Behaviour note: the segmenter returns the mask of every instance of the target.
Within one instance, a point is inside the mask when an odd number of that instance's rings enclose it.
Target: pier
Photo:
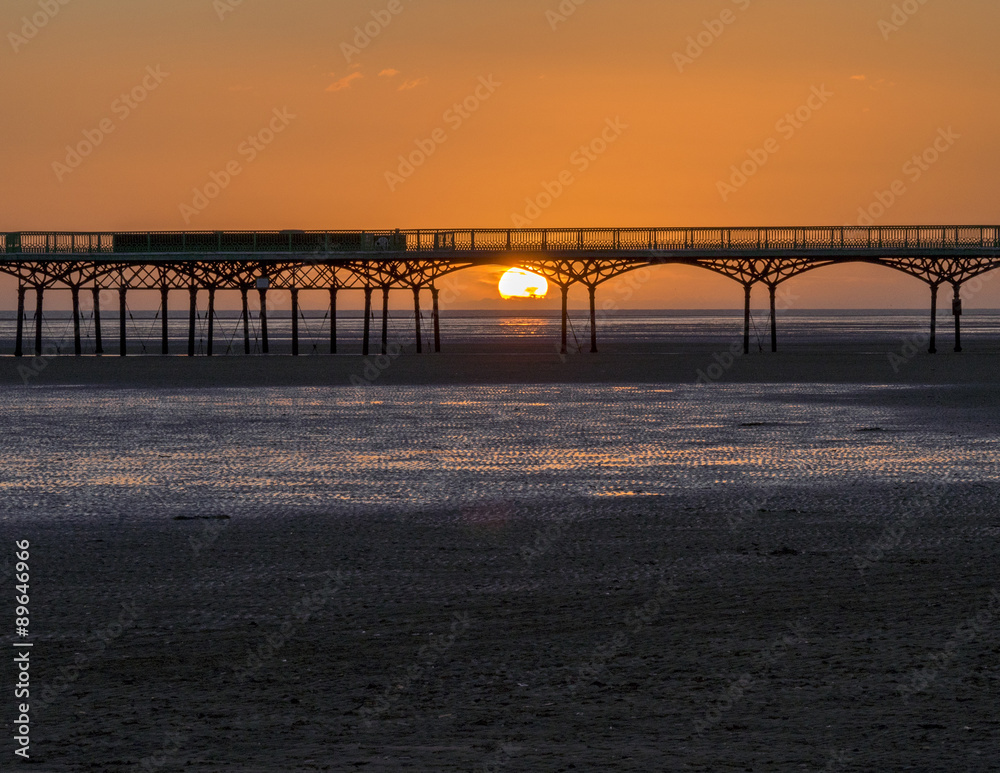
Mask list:
[[[928,286],[931,312],[929,353],[937,352],[936,320],[940,290],[951,290],[955,351],[961,351],[962,285],[1000,266],[1000,226],[886,226],[882,227],[644,228],[409,230],[362,231],[18,232],[0,233],[0,271],[17,279],[17,327],[14,356],[24,356],[28,304],[34,304],[34,355],[43,354],[43,314],[46,293],[63,290],[71,294],[75,355],[82,355],[81,299],[89,294],[93,301],[95,354],[105,353],[100,304],[102,291],[118,294],[118,353],[126,356],[128,291],[153,290],[160,292],[161,354],[171,354],[168,337],[171,298],[181,294],[188,319],[187,355],[195,356],[195,329],[200,299],[207,303],[207,356],[213,356],[216,295],[221,291],[238,291],[241,296],[244,352],[251,354],[249,298],[256,292],[262,353],[268,353],[267,302],[269,290],[290,291],[292,322],[292,355],[299,355],[300,291],[321,290],[329,293],[330,353],[337,354],[337,302],[343,291],[364,294],[363,354],[370,354],[374,303],[381,301],[381,352],[388,348],[389,292],[412,293],[417,353],[425,352],[420,303],[430,293],[433,351],[441,352],[438,279],[475,266],[519,267],[543,276],[562,294],[561,352],[567,352],[568,292],[576,283],[588,289],[590,309],[590,351],[597,352],[598,291],[603,283],[627,272],[656,265],[679,264],[700,267],[728,277],[742,287],[744,304],[744,352],[750,351],[751,296],[756,285],[769,294],[771,351],[777,352],[776,291],[781,284],[808,271],[846,263],[874,263],[919,279]]]

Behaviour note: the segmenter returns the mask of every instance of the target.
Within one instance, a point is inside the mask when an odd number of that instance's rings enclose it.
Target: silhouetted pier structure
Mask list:
[[[207,356],[213,354],[216,293],[226,290],[241,292],[244,352],[251,353],[249,293],[258,292],[262,352],[268,353],[267,295],[270,290],[290,290],[292,321],[292,354],[299,355],[299,293],[305,289],[330,292],[330,352],[337,353],[337,299],[340,292],[357,291],[364,294],[363,354],[369,354],[373,295],[377,290],[382,296],[381,352],[388,348],[388,293],[401,289],[413,294],[417,353],[422,351],[421,292],[431,292],[434,351],[441,351],[438,279],[459,270],[486,265],[518,267],[540,274],[560,290],[562,298],[561,352],[567,349],[568,291],[576,283],[588,288],[590,302],[591,351],[597,352],[597,288],[608,280],[638,268],[669,264],[697,266],[733,279],[744,289],[744,351],[750,352],[751,293],[756,284],[766,287],[770,296],[771,350],[777,351],[776,290],[783,282],[820,267],[858,262],[881,265],[926,282],[931,295],[930,352],[935,353],[938,294],[941,286],[951,286],[956,351],[961,351],[961,288],[965,282],[1000,266],[1000,226],[887,226],[883,227],[535,229],[340,231],[57,233],[25,232],[0,234],[0,270],[19,279],[15,356],[23,356],[26,305],[30,291],[35,303],[34,354],[43,354],[42,320],[45,291],[62,289],[71,292],[75,355],[81,355],[81,293],[93,293],[95,353],[103,354],[100,303],[101,291],[117,291],[119,303],[119,353],[126,354],[127,293],[131,290],[158,290],[161,296],[162,354],[169,354],[168,329],[170,292],[188,294],[188,356],[194,356],[199,293],[207,293]]]

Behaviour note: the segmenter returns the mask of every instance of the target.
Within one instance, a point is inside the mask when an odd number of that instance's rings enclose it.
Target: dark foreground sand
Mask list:
[[[681,352],[600,353],[571,355],[512,353],[378,356],[323,356],[294,358],[289,356],[193,358],[179,357],[0,357],[0,385],[76,385],[197,387],[402,385],[423,384],[592,383],[814,383],[863,384],[988,384],[1000,381],[1000,353],[941,353],[931,356],[923,353],[907,359],[897,353],[831,350],[813,353],[806,352],[733,356],[727,351],[689,349]]]
[[[859,494],[840,488],[778,491],[754,509],[726,509],[708,495],[561,503],[553,511],[517,512],[501,503],[464,511],[338,512],[328,516],[121,524],[111,527],[45,525],[31,528],[36,552],[36,646],[35,770],[130,772],[144,758],[153,770],[228,771],[605,771],[996,770],[1000,760],[997,707],[1000,612],[996,492],[956,486],[944,494],[899,487]]]

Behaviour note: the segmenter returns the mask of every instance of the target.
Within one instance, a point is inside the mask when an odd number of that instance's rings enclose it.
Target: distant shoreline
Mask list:
[[[806,318],[827,316],[844,317],[863,315],[889,317],[914,317],[930,319],[930,310],[925,308],[811,308],[779,309],[777,316]],[[744,308],[735,306],[722,308],[688,309],[667,308],[663,309],[617,308],[610,312],[598,310],[599,319],[655,316],[663,318],[724,316],[742,319]],[[557,306],[525,306],[515,308],[441,309],[442,318],[512,318],[535,317],[547,319],[558,319],[562,313]],[[44,318],[67,320],[73,318],[70,308],[51,308],[47,306],[44,312]],[[975,316],[1000,316],[1000,309],[985,307],[978,308],[966,305],[963,314]],[[338,307],[337,318],[364,319],[363,309]],[[130,315],[152,319],[160,314],[157,308],[129,308]],[[413,314],[412,306],[394,306],[389,307],[392,318],[410,318]],[[224,306],[216,309],[216,315],[234,319],[238,319],[242,312],[237,308]],[[318,307],[302,307],[302,313],[308,317],[323,318],[329,310]],[[589,307],[570,305],[568,312],[575,317],[589,315]],[[16,321],[16,309],[0,309],[0,321]],[[103,309],[101,317],[114,323],[119,312],[116,307]],[[273,308],[267,313],[274,318],[290,317],[287,309]],[[188,310],[182,303],[172,310],[172,315],[178,319],[184,318]],[[938,321],[943,322],[951,318],[950,308],[939,306]],[[754,316],[769,315],[769,308],[755,304],[751,309]],[[25,311],[29,324],[33,318],[34,308],[30,303]],[[430,307],[425,307],[422,313],[426,319],[430,319]],[[255,318],[258,312],[257,307],[251,307],[251,315]],[[86,310],[83,317],[90,318],[91,312]],[[381,315],[381,306],[373,314]]]

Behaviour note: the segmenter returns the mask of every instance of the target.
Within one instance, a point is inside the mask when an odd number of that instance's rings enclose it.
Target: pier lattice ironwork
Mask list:
[[[369,354],[373,297],[377,291],[382,298],[382,351],[386,352],[389,292],[403,289],[413,294],[417,352],[422,352],[421,293],[431,292],[434,350],[440,351],[439,278],[474,266],[497,265],[522,268],[540,274],[559,289],[562,297],[561,351],[567,347],[568,292],[575,283],[587,288],[590,301],[591,351],[597,351],[597,291],[602,284],[627,272],[656,265],[677,264],[700,267],[732,279],[744,288],[744,351],[750,351],[750,298],[755,285],[766,287],[770,297],[771,349],[777,351],[776,290],[781,284],[808,271],[834,265],[859,262],[885,266],[923,281],[931,291],[930,353],[936,351],[937,304],[940,287],[951,285],[956,351],[961,351],[961,287],[968,281],[1000,266],[1000,226],[860,226],[846,227],[506,229],[345,231],[55,232],[0,233],[0,272],[14,276],[19,284],[15,356],[24,355],[24,324],[29,292],[35,299],[35,354],[42,354],[42,319],[45,291],[68,290],[72,297],[75,354],[81,354],[81,294],[93,294],[96,354],[103,353],[100,301],[102,291],[117,291],[119,303],[119,353],[126,354],[127,293],[131,290],[157,290],[161,293],[162,353],[168,353],[168,303],[171,292],[187,292],[189,325],[188,355],[193,356],[199,293],[208,295],[206,354],[212,355],[215,295],[222,290],[240,291],[245,352],[250,353],[249,293],[259,294],[258,320],[264,353],[268,353],[267,294],[269,290],[290,290],[292,309],[292,354],[299,354],[299,292],[322,289],[330,294],[330,352],[337,352],[337,296],[342,291],[361,291],[365,300],[363,354]]]

